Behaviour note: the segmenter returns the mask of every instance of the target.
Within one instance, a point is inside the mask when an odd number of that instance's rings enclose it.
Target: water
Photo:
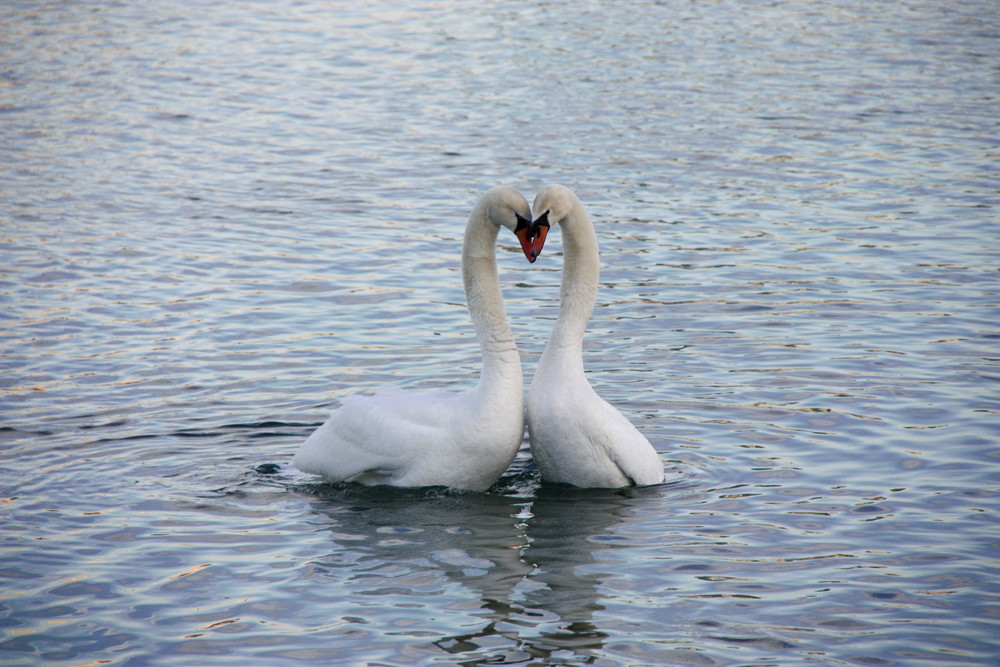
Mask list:
[[[2,394],[0,661],[7,665],[529,664],[534,665],[981,665],[998,660],[998,235],[1000,18],[992,2],[567,3],[193,3],[9,2],[0,18]],[[485,495],[322,485],[288,467],[294,450],[342,397],[384,385],[468,389],[479,363],[458,274],[461,233],[473,200],[490,186],[513,183],[529,196],[550,181],[572,186],[592,211],[602,249],[602,283],[586,346],[591,382],[646,433],[680,481],[639,491],[576,491],[540,485],[526,445],[500,483]],[[537,264],[524,263],[513,237],[501,237],[500,267],[509,314],[530,378],[556,313],[561,247],[557,231]]]

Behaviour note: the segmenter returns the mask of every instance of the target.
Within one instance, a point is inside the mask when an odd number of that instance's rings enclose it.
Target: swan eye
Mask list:
[[[515,228],[515,233],[529,228],[531,224],[530,220],[521,216],[515,212],[515,216],[517,221]]]

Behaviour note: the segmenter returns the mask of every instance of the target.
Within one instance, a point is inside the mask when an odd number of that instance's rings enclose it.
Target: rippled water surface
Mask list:
[[[885,2],[452,3],[12,2],[0,14],[0,254],[2,424],[0,428],[0,661],[5,665],[529,664],[534,665],[987,665],[1000,660],[998,344],[1000,16],[991,0]],[[343,397],[382,386],[469,389],[480,364],[459,275],[460,236],[475,197],[495,184],[515,184],[530,198],[549,181],[570,185],[590,208],[602,248],[601,287],[585,350],[591,383],[635,422],[678,476],[659,488],[588,492],[541,485],[525,444],[509,472],[486,494],[323,485],[289,467],[295,448]],[[510,234],[500,236],[499,264],[510,317],[529,380],[556,313],[562,244],[556,231],[536,265],[526,264]]]

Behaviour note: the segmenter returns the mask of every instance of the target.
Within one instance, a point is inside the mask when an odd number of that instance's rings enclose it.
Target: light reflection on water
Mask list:
[[[521,3],[488,9],[466,4],[257,6],[251,3],[13,6],[4,20],[0,149],[3,426],[0,636],[4,664],[264,664],[347,660],[384,664],[988,664],[995,656],[997,445],[996,123],[998,22],[987,2],[936,4],[827,3],[565,6]],[[634,419],[678,476],[659,488],[611,492],[542,487],[525,448],[490,494],[377,490],[318,484],[286,467],[298,444],[343,396],[385,385],[465,389],[479,366],[457,265],[464,222],[475,196],[495,184],[512,183],[529,197],[548,181],[571,185],[592,210],[602,248],[601,289],[585,348],[594,387]],[[556,232],[536,265],[526,265],[512,239],[502,239],[499,261],[508,311],[530,377],[556,313],[562,243]]]

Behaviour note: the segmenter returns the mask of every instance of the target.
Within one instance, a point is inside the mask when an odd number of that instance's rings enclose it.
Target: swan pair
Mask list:
[[[464,395],[441,391],[413,392],[390,388],[378,390],[373,396],[351,396],[306,440],[292,460],[296,469],[332,480],[407,487],[442,486],[477,491],[486,491],[509,466],[519,449],[527,423],[532,455],[544,480],[584,487],[612,488],[658,484],[664,480],[663,463],[651,445],[623,415],[597,395],[585,377],[582,356],[584,332],[596,301],[599,266],[598,246],[593,226],[581,201],[566,187],[550,184],[537,193],[532,210],[520,192],[510,187],[493,188],[480,198],[471,213],[463,241],[462,272],[469,311],[482,353],[482,371],[476,387]],[[552,224],[560,225],[564,240],[564,259],[558,319],[540,360],[525,403],[519,354],[505,313],[494,254],[500,226],[514,232],[529,263],[536,261]]]

